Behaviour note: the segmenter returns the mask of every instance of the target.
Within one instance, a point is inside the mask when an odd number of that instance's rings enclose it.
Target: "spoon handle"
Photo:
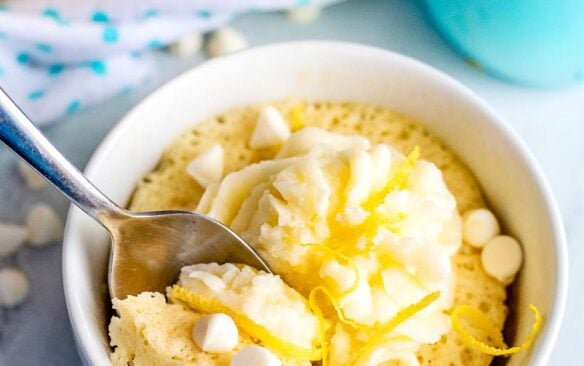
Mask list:
[[[71,163],[55,148],[0,87],[0,140],[15,152],[80,208],[105,226],[107,219],[121,215],[125,212],[101,192]]]

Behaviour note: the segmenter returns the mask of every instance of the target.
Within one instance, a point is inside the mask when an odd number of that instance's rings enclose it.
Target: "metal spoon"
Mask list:
[[[249,244],[223,224],[211,218],[191,212],[177,211],[164,211],[137,213],[127,211],[114,203],[95,187],[83,174],[61,155],[0,87],[0,139],[74,203],[108,230],[111,236],[111,245],[108,275],[109,290],[112,297],[122,299],[129,295],[134,295],[144,291],[157,291],[164,292],[165,288],[176,280],[182,266],[190,264],[215,262],[220,263],[230,262],[246,264],[270,272],[269,268]]]

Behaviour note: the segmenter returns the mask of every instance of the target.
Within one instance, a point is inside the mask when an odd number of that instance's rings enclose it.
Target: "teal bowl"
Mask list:
[[[584,0],[423,0],[432,23],[455,50],[463,55],[468,61],[495,76],[516,83],[533,86],[558,86],[584,81]]]

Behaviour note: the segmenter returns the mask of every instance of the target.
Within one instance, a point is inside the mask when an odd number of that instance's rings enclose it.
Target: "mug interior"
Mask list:
[[[538,338],[530,350],[511,356],[508,365],[544,365],[547,361],[560,324],[566,292],[566,259],[563,232],[556,205],[537,167],[523,145],[492,110],[470,91],[440,72],[419,62],[391,52],[364,46],[330,42],[300,42],[267,46],[210,61],[176,78],[145,99],[114,128],[95,153],[86,170],[87,176],[105,193],[121,205],[127,202],[136,182],[155,167],[164,149],[176,135],[200,120],[235,107],[292,98],[314,101],[353,101],[388,107],[413,118],[448,145],[471,169],[476,176],[490,205],[504,224],[505,231],[519,238],[523,245],[525,261],[515,286],[512,314],[515,325],[515,343],[521,342],[529,334],[533,320],[527,306],[532,302],[544,315],[544,323]],[[65,236],[63,257],[64,283],[68,309],[81,354],[91,366],[109,363],[109,344],[106,327],[111,313],[105,299],[109,238],[105,230],[76,208],[71,208]]]

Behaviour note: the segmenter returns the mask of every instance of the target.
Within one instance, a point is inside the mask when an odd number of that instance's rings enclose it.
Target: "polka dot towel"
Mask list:
[[[36,123],[44,124],[108,97],[128,90],[140,83],[155,72],[151,58],[152,52],[172,43],[189,33],[210,31],[230,21],[234,15],[249,11],[265,11],[278,10],[315,3],[327,3],[333,0],[106,0],[90,1],[68,0],[0,0],[0,84]]]

